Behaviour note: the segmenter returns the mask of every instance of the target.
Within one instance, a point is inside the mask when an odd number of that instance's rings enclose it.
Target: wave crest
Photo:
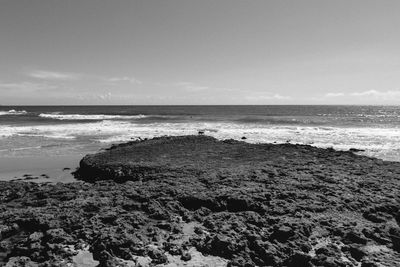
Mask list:
[[[139,119],[147,117],[148,116],[140,114],[138,115],[116,115],[94,114],[85,114],[87,115],[79,114],[71,114],[49,113],[40,113],[39,117],[52,119],[61,120],[110,120],[114,119],[123,120],[135,119]]]
[[[10,109],[12,110],[4,111],[0,111],[0,115],[23,115],[27,114],[27,111],[23,110],[18,110]]]

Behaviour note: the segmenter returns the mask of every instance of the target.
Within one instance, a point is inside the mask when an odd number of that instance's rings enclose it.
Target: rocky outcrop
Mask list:
[[[250,144],[233,140],[220,141],[206,136],[185,136],[181,137],[166,137],[118,145],[100,153],[86,156],[81,162],[77,175],[82,180],[91,183],[49,184],[37,184],[29,182],[0,182],[0,261],[14,267],[19,261],[31,264],[25,266],[45,266],[71,262],[79,249],[86,246],[101,266],[122,266],[128,264],[164,266],[169,263],[195,265],[196,258],[207,256],[218,266],[394,266],[400,262],[400,164],[356,155],[352,153],[301,145]]]

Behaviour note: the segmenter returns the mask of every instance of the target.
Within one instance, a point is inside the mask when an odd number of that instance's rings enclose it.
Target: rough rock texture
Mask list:
[[[250,144],[231,140],[220,141],[206,136],[187,136],[183,137],[166,137],[118,145],[100,153],[86,156],[81,162],[77,175],[87,183],[55,184],[37,184],[29,182],[0,182],[0,264],[8,262],[8,266],[67,266],[79,248],[87,245],[100,266],[142,265],[166,265],[173,258],[189,265],[194,259],[193,249],[214,258],[215,262],[238,266],[400,266],[400,164],[356,155],[352,153],[301,145]]]

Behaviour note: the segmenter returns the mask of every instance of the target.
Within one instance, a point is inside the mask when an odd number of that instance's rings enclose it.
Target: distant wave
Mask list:
[[[0,116],[3,115],[23,115],[28,113],[24,110],[18,110],[10,109],[12,110],[4,111],[0,111]]]
[[[326,124],[326,122],[317,117],[296,117],[298,118],[290,117],[269,117],[271,116],[264,117],[256,116],[250,117],[244,117],[233,120],[238,123],[253,124],[278,125],[322,125]]]
[[[60,120],[108,120],[117,119],[121,120],[132,119],[141,119],[146,117],[148,116],[140,114],[138,115],[116,115],[94,114],[85,114],[87,115],[79,114],[70,114],[50,113],[41,113],[38,117]]]

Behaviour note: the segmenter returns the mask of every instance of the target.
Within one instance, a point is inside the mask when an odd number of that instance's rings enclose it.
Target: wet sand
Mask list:
[[[83,155],[81,154],[71,154],[73,155],[53,156],[42,156],[36,155],[32,156],[4,157],[0,156],[0,181],[8,181],[18,179],[26,179],[28,176],[32,182],[60,182],[67,183],[77,181],[71,173],[79,166],[79,161]],[[46,179],[43,175],[49,176]]]

